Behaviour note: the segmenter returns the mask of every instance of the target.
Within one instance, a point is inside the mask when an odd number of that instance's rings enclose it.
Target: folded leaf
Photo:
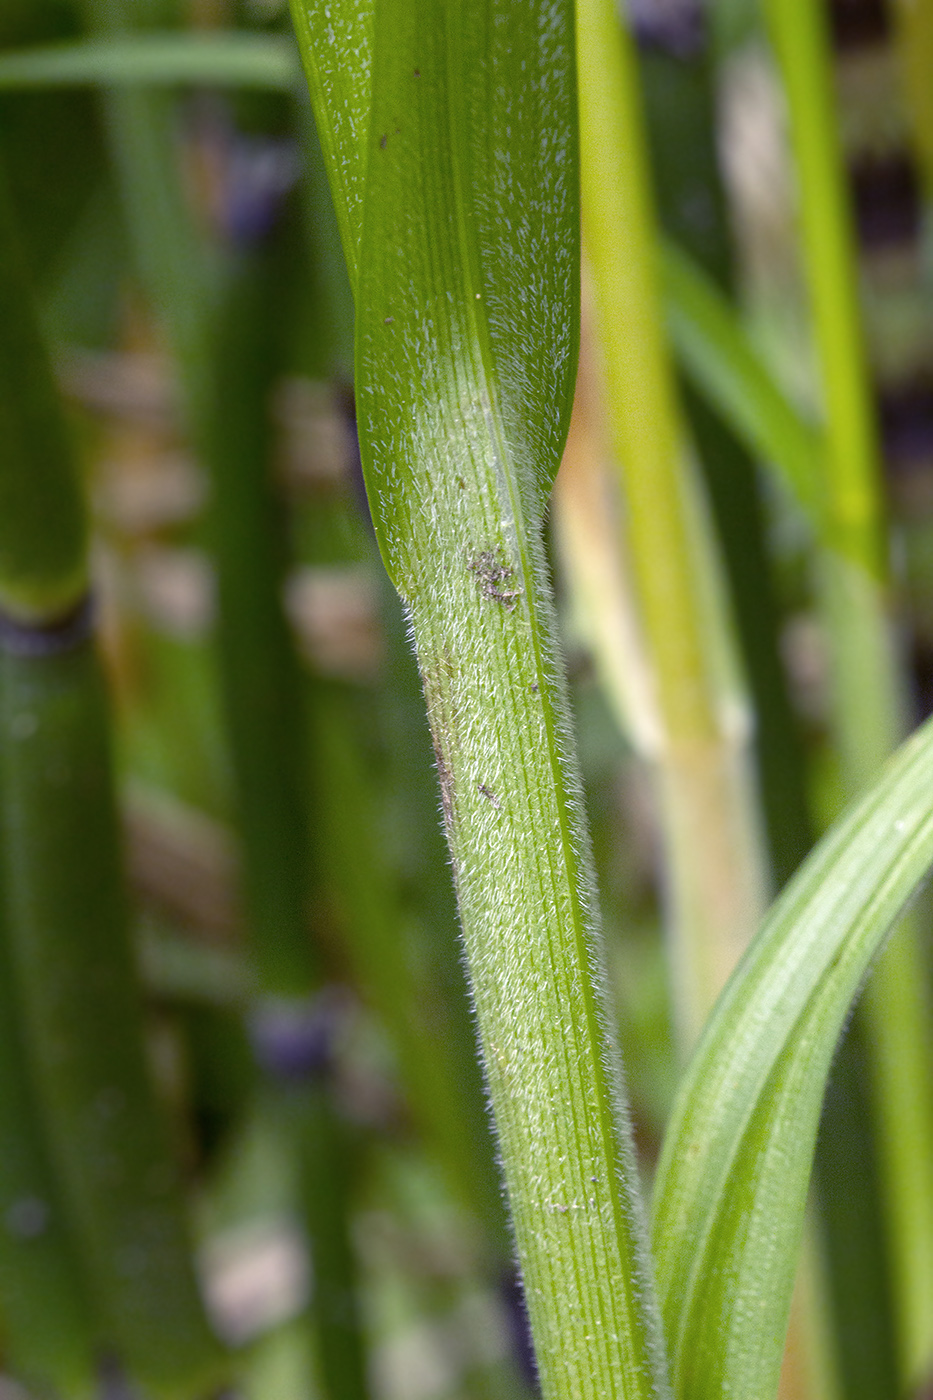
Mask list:
[[[819,1113],[834,1051],[853,1001],[896,918],[933,861],[933,724],[927,724],[898,752],[879,781],[819,845],[774,907],[721,997],[683,1080],[668,1131],[656,1186],[654,1241],[659,1285],[677,1396],[687,1400],[753,1396],[765,1400],[776,1392]]]

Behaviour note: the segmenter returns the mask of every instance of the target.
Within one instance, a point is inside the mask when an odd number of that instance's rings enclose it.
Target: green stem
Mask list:
[[[832,713],[847,796],[855,795],[873,777],[903,730],[903,690],[891,640],[878,447],[859,313],[854,248],[832,92],[831,65],[825,17],[816,5],[794,0],[769,0],[768,15],[786,89],[800,194],[800,220],[824,396],[828,450],[824,490],[829,542],[818,563],[818,588],[830,655]],[[928,1363],[933,1352],[933,1089],[930,1079],[931,1026],[924,964],[913,920],[905,921],[868,987],[862,1006],[871,1048],[876,1143],[882,1167],[883,1193],[901,1328],[901,1362],[905,1384]]]
[[[581,0],[577,8],[584,236],[593,277],[613,441],[627,517],[628,550],[651,665],[662,732],[656,763],[673,903],[673,960],[681,1034],[687,1044],[694,1040],[713,1001],[757,923],[763,900],[763,863],[750,778],[748,723],[741,700],[729,700],[712,653],[723,648],[728,629],[710,572],[711,546],[690,479],[659,301],[656,238],[646,168],[633,53],[610,0]]]
[[[451,906],[430,929],[432,977],[421,970],[422,954],[414,949],[396,881],[387,861],[350,696],[334,683],[316,685],[313,706],[316,739],[315,778],[320,797],[320,821],[327,844],[328,873],[347,923],[345,939],[354,974],[388,1029],[412,1109],[430,1149],[437,1154],[453,1192],[488,1235],[495,1262],[505,1264],[511,1248],[475,1055],[473,1027],[457,1023],[468,1015],[465,990],[455,984],[445,997],[443,981],[449,979],[458,949],[438,950],[440,940],[453,942],[453,927],[445,938],[444,920],[450,929],[456,918]],[[413,785],[419,747],[431,748],[424,732],[403,747],[407,784]],[[399,659],[401,667],[414,669],[408,656]],[[367,880],[358,878],[361,865],[367,870]],[[430,805],[436,823],[436,800]]]
[[[285,289],[292,262],[274,245],[239,254],[228,272],[226,290],[217,320],[209,417],[202,410],[199,437],[212,480],[212,554],[216,564],[219,608],[218,646],[227,735],[235,773],[237,822],[242,844],[243,883],[257,982],[266,996],[308,996],[322,979],[308,924],[310,889],[310,827],[306,793],[307,770],[302,675],[282,605],[287,549],[282,507],[273,490],[269,405],[282,361],[282,326],[288,324]]]
[[[544,492],[557,471],[572,388],[578,270],[572,7],[565,3],[468,7],[451,0],[397,0],[344,11],[332,43],[316,2],[294,6],[357,298],[357,406],[367,488],[383,557],[409,611],[428,709],[481,1044],[525,1285],[542,1389],[548,1400],[668,1395],[657,1315],[647,1271],[637,1183],[603,990],[603,952],[541,537]]]
[[[765,523],[756,463],[736,435],[729,420],[687,383],[682,396],[703,471],[755,719],[754,751],[775,883],[779,889],[794,871],[812,842],[801,741],[778,648],[778,618],[765,537]],[[663,31],[639,52],[652,171],[660,221],[667,235],[696,260],[724,296],[734,290],[733,251],[717,154],[714,75],[709,43],[698,42],[688,51],[678,51],[674,35],[665,42]],[[672,259],[670,251],[662,264],[662,284],[669,295],[671,263],[683,273],[684,255]],[[700,24],[702,12],[699,6],[690,11]]]
[[[482,595],[455,546],[449,561],[449,603],[442,609],[412,603],[411,617],[434,741],[475,1002],[544,1394],[553,1397],[659,1394],[657,1339],[646,1311],[638,1207],[631,1194],[634,1166],[618,1121],[622,1083],[606,1043],[607,1013],[591,979],[603,956],[589,910],[595,907],[587,846],[577,818],[576,779],[558,755],[570,752],[570,738],[538,542],[520,535],[522,604],[511,615]],[[496,522],[506,504],[496,499],[496,483],[461,461],[468,488],[479,500],[472,529],[492,547],[505,547]]]

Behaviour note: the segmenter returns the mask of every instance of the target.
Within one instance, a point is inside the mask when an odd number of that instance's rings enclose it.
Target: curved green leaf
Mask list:
[[[927,724],[900,750],[879,781],[819,845],[772,910],[719,1001],[685,1076],[669,1127],[656,1186],[654,1237],[659,1286],[672,1356],[676,1394],[686,1400],[752,1396],[764,1400],[776,1391],[819,1113],[833,1054],[850,1007],[891,927],[933,859],[933,724]]]

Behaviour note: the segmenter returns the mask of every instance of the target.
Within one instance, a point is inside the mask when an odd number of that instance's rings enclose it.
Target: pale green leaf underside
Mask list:
[[[900,750],[879,781],[820,844],[772,910],[717,1005],[679,1091],[656,1183],[654,1241],[660,1293],[674,1368],[675,1393],[684,1400],[768,1399],[776,1390],[820,1108],[835,1047],[851,1005],[898,914],[933,860],[933,724],[927,724]]]

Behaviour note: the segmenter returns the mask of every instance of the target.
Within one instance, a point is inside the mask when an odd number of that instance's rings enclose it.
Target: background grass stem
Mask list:
[[[763,906],[766,875],[750,768],[750,740],[745,703],[722,655],[729,650],[729,628],[712,568],[708,529],[690,469],[661,313],[656,245],[634,59],[629,40],[609,0],[581,0],[577,11],[584,241],[592,276],[613,444],[624,505],[627,547],[661,724],[661,743],[656,757],[660,809],[668,856],[677,1013],[684,1046],[692,1044],[719,989],[757,923]]]
[[[829,656],[832,724],[841,759],[844,789],[848,798],[861,791],[893,748],[905,725],[903,686],[891,632],[879,454],[858,305],[854,247],[833,100],[826,18],[818,7],[787,0],[770,0],[767,15],[786,90],[799,194],[800,225],[826,416],[827,452],[823,490],[828,539],[817,564],[817,587]],[[933,1356],[933,1089],[930,1078],[931,1023],[926,974],[915,921],[906,919],[865,993],[862,1012],[869,1035],[869,1069],[873,1090],[876,1147],[882,1167],[883,1196],[901,1328],[902,1384],[923,1371]]]

